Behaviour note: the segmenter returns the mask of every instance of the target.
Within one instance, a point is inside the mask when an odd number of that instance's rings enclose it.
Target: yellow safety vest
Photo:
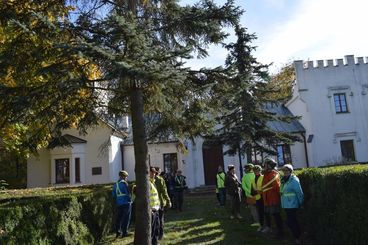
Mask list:
[[[158,192],[156,188],[152,182],[150,180],[150,206],[152,210],[156,210],[157,211],[160,207],[160,202]]]
[[[225,186],[225,173],[223,172],[219,173],[216,176],[217,184],[217,188],[224,188]]]
[[[261,191],[262,189],[263,175],[260,175],[258,178],[256,183],[254,182],[252,183],[253,187],[253,189],[257,191]],[[261,199],[261,194],[256,194],[255,197],[256,201],[257,200]]]

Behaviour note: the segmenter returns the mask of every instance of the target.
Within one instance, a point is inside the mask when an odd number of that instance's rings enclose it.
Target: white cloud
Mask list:
[[[274,62],[276,64],[284,63],[292,59],[320,59],[341,58],[345,55],[349,54],[353,54],[357,56],[368,56],[368,46],[366,42],[368,39],[368,33],[366,30],[366,12],[368,4],[365,0],[302,0],[293,15],[286,22],[273,24],[273,30],[264,36],[260,36],[257,45],[259,46],[257,54],[258,59],[264,63]]]

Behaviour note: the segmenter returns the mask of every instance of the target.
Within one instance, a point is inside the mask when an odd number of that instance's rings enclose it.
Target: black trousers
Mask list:
[[[259,218],[259,221],[262,228],[264,225],[264,207],[263,200],[262,198],[256,201],[256,206]]]
[[[280,212],[278,211],[279,212],[275,212],[269,213],[271,212],[265,212],[264,214],[266,226],[271,227],[271,215],[273,216],[276,226],[277,230],[277,234],[279,235],[283,235],[283,224]]]
[[[157,211],[152,211],[151,220],[151,243],[152,245],[156,245],[158,244],[159,234],[160,225],[159,212]]]
[[[158,238],[160,241],[163,237],[164,231],[164,210],[165,209],[161,208],[158,210],[159,218],[159,234]]]
[[[175,190],[174,193],[176,205],[176,209],[179,209],[177,210],[182,211],[183,201],[184,197],[183,199],[184,194],[183,190]]]
[[[286,214],[286,223],[288,226],[292,234],[295,239],[299,239],[301,235],[301,231],[298,220],[297,219],[297,209],[295,208],[291,209],[284,209]]]

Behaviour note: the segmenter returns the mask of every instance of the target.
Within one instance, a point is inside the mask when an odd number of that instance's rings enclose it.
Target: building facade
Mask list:
[[[356,58],[352,55],[348,55],[343,59],[312,62],[295,61],[296,81],[294,87],[292,99],[285,104],[295,116],[301,116],[300,122],[304,127],[306,131],[307,153],[309,166],[319,166],[349,162],[368,162],[368,64],[362,57]]]

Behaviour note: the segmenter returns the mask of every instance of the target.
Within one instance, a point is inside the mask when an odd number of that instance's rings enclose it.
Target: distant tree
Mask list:
[[[278,72],[274,75],[272,75],[270,80],[267,85],[267,87],[273,92],[269,93],[269,98],[280,101],[286,101],[292,98],[292,90],[293,84],[296,78],[295,75],[295,69],[293,65],[293,63],[288,63],[281,68],[279,72]]]

